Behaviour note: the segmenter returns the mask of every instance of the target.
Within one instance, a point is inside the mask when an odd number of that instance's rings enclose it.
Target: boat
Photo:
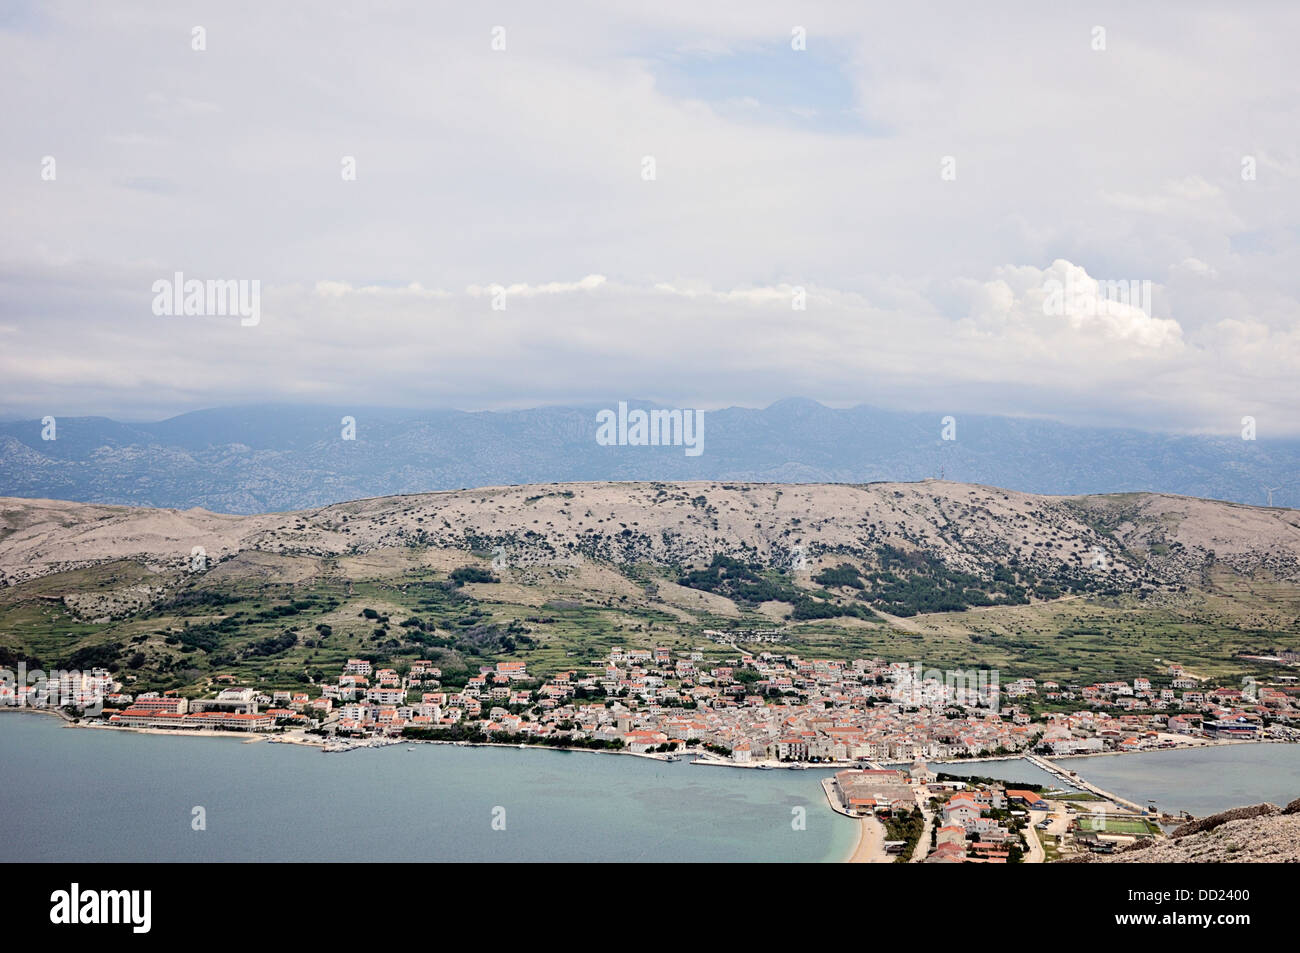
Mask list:
[[[665,758],[666,761],[671,762],[676,762],[681,760],[679,755],[672,754],[668,754]]]
[[[790,766],[790,770],[808,770],[808,765],[804,763],[795,763]]]

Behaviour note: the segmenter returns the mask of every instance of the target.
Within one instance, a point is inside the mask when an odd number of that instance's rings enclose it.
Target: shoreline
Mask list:
[[[111,725],[73,718],[61,710],[26,706],[0,706],[0,712],[23,712],[57,717],[68,727],[179,737],[217,737],[238,738],[250,742],[281,743],[328,750],[332,742],[339,745],[338,752],[366,748],[379,748],[405,744],[429,744],[465,747],[534,748],[568,752],[627,755],[665,762],[675,758],[690,764],[752,770],[818,770],[837,771],[870,768],[906,768],[910,762],[874,761],[780,762],[769,760],[735,762],[705,751],[697,753],[689,748],[669,753],[632,752],[628,750],[501,742],[476,742],[382,736],[364,739],[342,739],[269,732],[234,731],[202,728],[158,728]],[[1241,745],[1300,744],[1300,740],[1274,739],[1195,739],[1190,743],[1170,747],[1043,756],[1029,751],[1009,754],[926,760],[928,766],[953,766],[1025,760],[1032,765],[1037,758],[1051,762],[1088,758],[1124,756]]]
[[[843,805],[835,789],[834,778],[822,778],[821,784],[828,806],[835,814],[858,822],[858,838],[845,857],[840,858],[839,863],[892,863],[893,859],[884,851],[885,827],[874,815],[861,815],[850,813]]]
[[[363,739],[343,739],[270,732],[237,731],[203,728],[158,728],[112,725],[74,718],[59,709],[1,705],[0,712],[34,713],[59,718],[69,727],[180,737],[231,737],[325,749],[332,743],[347,745],[345,750],[386,747],[401,744],[434,744],[467,747],[536,748],[560,751],[628,755],[662,761],[674,757],[692,764],[754,770],[840,770],[868,768],[905,768],[913,762],[885,760],[869,761],[780,762],[771,760],[736,762],[705,751],[696,752],[688,748],[668,753],[635,752],[622,749],[596,748],[501,742],[477,742],[380,736]],[[1091,752],[1065,755],[1037,755],[1030,751],[1008,754],[924,760],[928,766],[941,765],[947,766],[1015,761],[1029,761],[1036,758],[1052,761],[1148,754],[1239,745],[1300,744],[1300,740],[1262,738],[1258,739],[1194,739],[1191,743],[1124,751]]]
[[[114,732],[185,738],[201,737],[238,739],[246,743],[290,744],[327,751],[331,742],[337,740],[314,736],[309,737],[271,732],[234,731],[203,728],[156,728],[102,724],[73,719],[61,711],[47,708],[19,707],[0,707],[0,711],[25,712],[53,716],[63,721],[65,727]],[[500,742],[473,742],[418,738],[378,737],[367,739],[345,739],[347,746],[337,749],[339,753],[362,749],[375,749],[408,745],[426,744],[472,748],[536,749],[566,752],[632,756],[670,764],[668,754],[609,749]],[[680,761],[692,752],[672,752]]]
[[[689,749],[670,753],[633,752],[625,750],[499,742],[481,742],[385,737],[354,741],[350,738],[336,748],[329,747],[339,739],[293,734],[203,729],[179,729],[119,726],[74,719],[62,710],[24,706],[0,706],[0,712],[8,711],[52,716],[62,721],[65,727],[176,737],[201,737],[237,739],[246,744],[259,743],[289,744],[331,753],[409,745],[426,744],[471,748],[539,749],[560,752],[631,756],[666,763],[681,761],[690,764],[756,770],[805,770],[836,771],[862,769],[863,762],[778,762],[767,760],[737,763],[708,752],[695,753]],[[1104,791],[1081,775],[1054,763],[1067,760],[1207,749],[1228,746],[1300,743],[1285,739],[1196,739],[1191,743],[1129,751],[1094,752],[1046,757],[1027,752],[979,757],[927,761],[927,766],[975,765],[1008,761],[1021,761],[1040,770],[1048,770],[1036,762],[1045,762],[1055,769],[1047,771],[1067,785],[1104,796],[1117,806],[1122,805],[1139,814],[1144,811],[1138,803]],[[836,805],[823,777],[822,784],[832,811],[864,823],[867,819],[848,814]],[[895,768],[906,770],[908,764],[900,762],[866,762],[868,768]],[[849,861],[863,850],[866,833],[863,829]]]
[[[859,838],[852,853],[841,863],[858,864],[885,864],[894,862],[893,858],[884,852],[884,843],[885,829],[879,820],[873,817],[859,817]]]
[[[817,776],[831,812],[858,822],[858,832],[837,859],[834,854],[824,860],[833,863],[887,863],[893,860],[883,854],[884,827],[878,819],[852,814],[839,805],[832,778],[826,772],[861,768],[860,762],[786,763],[767,761],[734,763],[707,752],[696,754],[689,749],[671,754],[505,742],[477,742],[393,737],[370,739],[356,743],[355,748],[383,748],[427,744],[471,748],[548,749],[557,752],[628,755],[664,763],[681,762],[751,769],[821,769]],[[1022,760],[1027,766],[1045,770],[1044,761],[1064,785],[1100,795],[1120,810],[1145,815],[1146,811],[1136,802],[1110,792],[1065,768],[1060,762],[1075,758],[1115,757],[1133,754],[1151,754],[1166,751],[1214,749],[1227,746],[1298,744],[1284,739],[1207,739],[1199,743],[1134,751],[1099,752],[1049,758],[1028,753],[926,762],[932,767],[970,764],[977,774],[979,764]],[[44,708],[3,706],[0,710],[54,716],[68,727],[177,737],[181,736],[238,739],[244,744],[257,743],[289,744],[326,751],[333,740],[323,737],[259,732],[117,726],[74,719],[65,712]],[[871,763],[870,767],[907,770],[906,764],[892,762]],[[351,745],[340,750],[354,750]]]

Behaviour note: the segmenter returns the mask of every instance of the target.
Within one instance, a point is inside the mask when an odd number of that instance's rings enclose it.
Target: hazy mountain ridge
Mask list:
[[[1008,487],[1031,493],[1069,494],[1150,491],[1264,504],[1268,487],[1280,487],[1275,502],[1283,506],[1300,499],[1300,442],[1167,435],[955,413],[957,440],[941,440],[941,414],[885,411],[868,407],[834,410],[808,400],[786,400],[761,410],[734,408],[705,412],[704,453],[688,458],[681,447],[606,447],[595,443],[595,408],[549,408],[512,412],[407,411],[362,408],[266,406],[200,411],[152,424],[125,424],[103,418],[59,418],[56,441],[43,440],[40,420],[0,423],[0,495],[247,513],[301,509],[359,498],[490,485],[612,480],[708,480],[817,483],[919,480],[930,477]],[[343,416],[356,419],[356,440],[341,439]]]

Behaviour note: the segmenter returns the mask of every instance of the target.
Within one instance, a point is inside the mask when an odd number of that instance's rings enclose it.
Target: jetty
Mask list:
[[[1026,761],[1057,778],[1073,786],[1097,795],[1140,815],[1146,815],[1148,811],[1136,803],[1121,797],[1098,786],[1038,755],[1026,754],[1024,757]]]

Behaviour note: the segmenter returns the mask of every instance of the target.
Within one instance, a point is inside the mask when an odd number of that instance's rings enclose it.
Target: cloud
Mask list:
[[[509,297],[531,297],[539,295],[555,295],[568,294],[580,291],[590,291],[600,287],[606,280],[604,276],[594,274],[586,276],[577,282],[549,282],[533,285],[526,283],[516,283],[508,285],[493,285],[489,286],[471,285],[467,287],[466,293],[474,297],[494,295],[502,291]]]
[[[500,53],[477,10],[386,2],[358,16],[343,5],[306,20],[282,6],[240,2],[160,17],[137,6],[44,6],[39,16],[11,17],[0,32],[0,102],[7,120],[0,178],[7,224],[0,237],[0,413],[151,414],[293,394],[409,405],[514,406],[626,395],[714,405],[763,402],[796,394],[832,401],[1047,415],[1134,425],[1231,430],[1245,409],[1289,418],[1300,378],[1300,205],[1294,135],[1300,116],[1289,40],[1300,27],[1300,10],[1277,4],[1263,13],[1189,4],[1174,28],[1163,6],[1105,5],[1108,50],[1092,50],[1090,25],[1067,10],[1025,6],[1014,30],[970,5],[898,10],[800,8],[808,50],[792,49],[789,5],[758,0],[740,17],[724,5],[589,4],[574,18],[510,0],[493,9],[508,38]],[[262,281],[262,322],[254,329],[220,318],[161,319],[148,312],[151,281],[173,274]],[[193,22],[207,28],[206,52],[189,47]],[[57,179],[41,178],[42,156],[57,158]],[[356,157],[356,180],[340,176],[341,157]],[[1072,291],[1046,310],[1054,280]],[[1243,156],[1258,157],[1256,178],[1242,178]],[[957,178],[940,177],[942,157],[956,158]],[[492,311],[493,288],[506,290],[506,310]],[[645,155],[656,158],[656,179],[641,178]]]
[[[1033,267],[1001,268],[997,279],[986,283],[975,297],[973,319],[978,326],[1005,329],[1016,325],[1051,338],[1058,338],[1066,331],[1073,340],[1060,345],[1073,348],[1087,341],[1102,342],[1109,348],[1128,346],[1142,350],[1180,349],[1183,343],[1182,329],[1177,321],[1152,315],[1153,288],[1150,279],[1124,278],[1100,280],[1089,275],[1085,269],[1060,258],[1041,271]],[[1123,357],[1124,351],[1110,351],[1113,357]]]
[[[315,295],[324,298],[341,298],[355,295],[359,296],[435,298],[450,297],[450,293],[440,289],[426,289],[418,282],[412,282],[403,286],[383,286],[377,285],[355,286],[345,281],[331,281],[326,280],[316,282],[313,290]]]
[[[144,269],[104,298],[93,326],[83,326],[77,308],[82,294],[61,288],[55,275],[22,291],[53,315],[40,325],[23,323],[7,336],[0,367],[11,402],[34,413],[103,412],[102,399],[141,415],[179,408],[264,400],[314,400],[477,409],[646,397],[710,406],[767,403],[795,393],[833,402],[1057,416],[1068,420],[1129,423],[1136,406],[1149,424],[1188,429],[1226,427],[1247,411],[1269,421],[1271,432],[1300,430],[1282,412],[1297,399],[1300,332],[1274,330],[1259,320],[1222,320],[1188,340],[1179,322],[1122,302],[1109,311],[1076,310],[1080,297],[1059,314],[1044,308],[1058,281],[1083,295],[1100,295],[1105,284],[1066,260],[1044,266],[1003,266],[982,279],[964,279],[956,288],[890,283],[868,293],[810,284],[803,292],[787,283],[720,290],[689,283],[642,284],[593,276],[508,290],[503,311],[480,288],[457,292],[405,286],[356,286],[338,280],[262,287],[260,324],[241,328],[237,316],[153,316],[147,292],[155,275]]]

